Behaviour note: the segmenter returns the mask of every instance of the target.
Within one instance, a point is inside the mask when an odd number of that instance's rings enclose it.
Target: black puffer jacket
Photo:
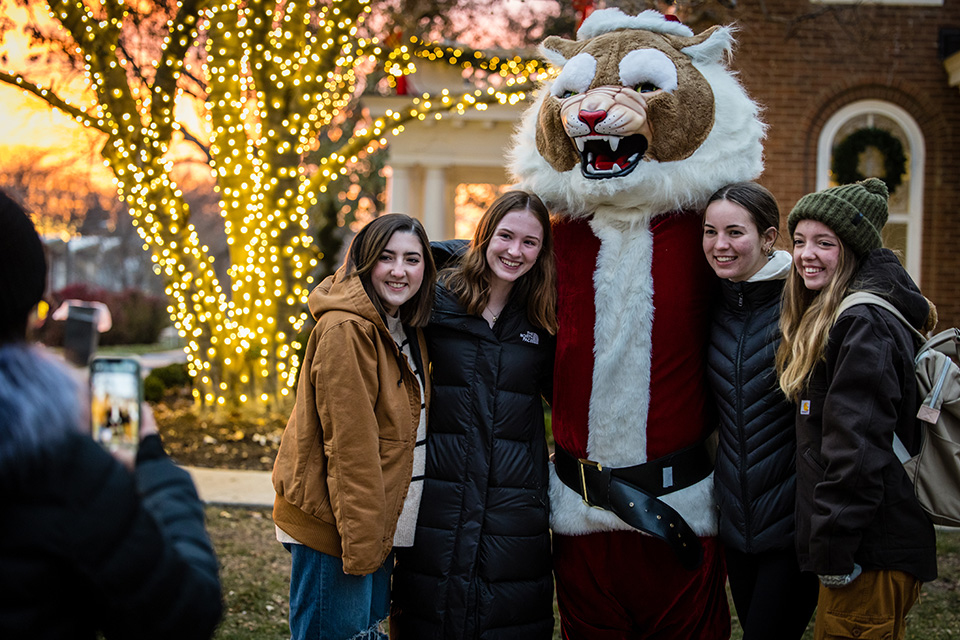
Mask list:
[[[719,534],[723,543],[743,553],[759,553],[771,550],[791,550],[794,546],[795,461],[796,443],[793,405],[787,401],[778,386],[774,360],[780,337],[778,324],[782,289],[791,261],[787,252],[777,252],[760,273],[771,271],[765,280],[742,282],[722,281],[722,300],[714,315],[708,357],[708,377],[719,412],[719,438],[714,480],[720,513]]]
[[[222,612],[217,560],[205,531],[203,508],[188,474],[167,458],[157,435],[144,439],[133,475],[76,427],[80,415],[69,389],[73,383],[56,365],[24,345],[0,346],[0,577],[0,639],[94,639],[100,631],[106,639],[203,639],[211,636]]]
[[[891,313],[874,305],[857,305],[842,313],[830,331],[825,360],[815,367],[807,389],[801,392],[797,415],[797,546],[801,569],[824,575],[850,574],[857,562],[864,570],[887,569],[904,571],[925,582],[936,578],[935,532],[931,523],[917,501],[910,481],[892,449],[894,431],[913,454],[919,446],[919,433],[915,417],[919,403],[913,364],[915,347],[912,335]],[[928,314],[928,304],[891,251],[879,248],[865,257],[852,288],[868,290],[888,299],[914,327],[921,328]]]
[[[433,318],[426,332],[432,362],[433,396],[430,413],[425,482],[414,547],[399,550],[393,585],[394,612],[393,625],[403,640],[550,639],[553,630],[551,557],[548,524],[548,461],[541,396],[549,397],[549,380],[552,373],[554,338],[527,322],[525,306],[512,297],[492,330],[481,317],[468,315],[448,291],[438,286]]]

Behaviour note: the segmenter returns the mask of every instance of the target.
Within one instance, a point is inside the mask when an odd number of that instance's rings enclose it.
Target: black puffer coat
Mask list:
[[[814,368],[808,387],[801,393],[797,416],[797,540],[800,568],[823,575],[849,574],[857,562],[864,570],[885,569],[907,572],[924,583],[937,577],[934,528],[918,502],[911,482],[892,449],[895,431],[911,454],[919,449],[919,430],[915,416],[919,403],[913,363],[915,348],[913,336],[892,313],[874,305],[857,305],[841,313],[830,332],[824,360]],[[914,327],[922,328],[929,312],[928,304],[892,252],[880,248],[866,255],[851,289],[871,291],[891,302]]]
[[[780,298],[790,261],[788,253],[779,252],[775,258],[785,262],[786,268],[778,271],[773,279],[745,282],[722,281],[722,300],[714,315],[708,357],[708,377],[719,412],[719,442],[715,470],[715,488],[720,511],[719,534],[723,543],[743,553],[757,553],[773,550],[791,550],[794,546],[795,461],[796,445],[793,405],[786,400],[778,385],[774,361],[780,339],[779,326]]]
[[[414,547],[399,550],[393,585],[394,613],[393,626],[404,640],[547,639],[553,637],[551,558],[548,515],[548,461],[541,396],[548,397],[555,339],[526,320],[525,305],[512,297],[492,330],[481,317],[468,315],[448,291],[438,286],[433,318],[426,332],[431,359],[434,395],[430,410],[425,483]]]

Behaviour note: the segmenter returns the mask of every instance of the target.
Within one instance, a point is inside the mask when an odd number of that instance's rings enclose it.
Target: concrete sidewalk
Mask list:
[[[201,499],[208,504],[254,507],[273,507],[275,493],[271,480],[271,474],[267,471],[237,470],[190,467],[183,467],[191,474]]]

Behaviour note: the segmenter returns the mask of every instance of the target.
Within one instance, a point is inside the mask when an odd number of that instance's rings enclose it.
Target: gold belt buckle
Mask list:
[[[594,467],[599,471],[602,471],[602,467],[601,463],[583,458],[578,458],[579,467],[582,491],[582,503],[587,506],[595,509],[604,510],[602,507],[592,504],[588,498],[587,487],[585,477],[584,467],[588,465]]]

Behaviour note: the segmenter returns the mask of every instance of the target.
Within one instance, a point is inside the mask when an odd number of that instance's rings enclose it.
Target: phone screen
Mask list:
[[[93,359],[90,366],[91,434],[94,439],[108,450],[136,450],[139,442],[141,398],[141,379],[139,362],[132,358],[101,358]]]

